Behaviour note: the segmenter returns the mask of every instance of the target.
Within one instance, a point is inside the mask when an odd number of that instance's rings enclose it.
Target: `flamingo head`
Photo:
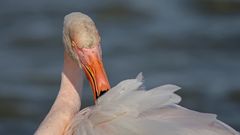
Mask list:
[[[105,72],[102,60],[101,48],[100,43],[100,37],[97,30],[95,25],[91,18],[86,15],[79,12],[75,12],[69,14],[65,16],[64,20],[63,41],[65,45],[65,49],[66,51],[71,57],[74,61],[78,63],[79,67],[85,72],[86,76],[88,79],[92,88],[94,96],[94,97],[95,102],[97,98],[110,89],[109,80],[108,82],[107,76]]]

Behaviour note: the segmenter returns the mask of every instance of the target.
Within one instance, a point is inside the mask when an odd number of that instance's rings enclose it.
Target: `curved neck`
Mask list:
[[[64,130],[68,124],[75,114],[79,111],[81,104],[81,94],[83,83],[82,71],[79,67],[79,65],[70,58],[66,52],[64,54],[64,66],[63,68],[61,82],[61,86],[57,97],[51,109],[48,114],[35,133],[35,135],[47,135],[52,134],[59,135],[63,134]]]

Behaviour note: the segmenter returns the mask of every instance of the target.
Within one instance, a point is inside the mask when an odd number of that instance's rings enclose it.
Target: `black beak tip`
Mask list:
[[[97,98],[105,94],[108,90],[102,90]]]

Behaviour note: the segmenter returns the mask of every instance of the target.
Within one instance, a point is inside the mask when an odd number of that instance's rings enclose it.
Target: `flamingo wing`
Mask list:
[[[100,97],[95,105],[84,109],[78,113],[70,124],[66,131],[66,135],[239,135],[239,133],[233,129],[231,127],[216,119],[216,115],[197,112],[182,107],[178,105],[182,98],[175,94],[174,92],[181,88],[174,85],[165,85],[148,90],[145,90],[143,84],[143,78],[141,74],[135,79],[125,80],[121,82],[104,95]]]

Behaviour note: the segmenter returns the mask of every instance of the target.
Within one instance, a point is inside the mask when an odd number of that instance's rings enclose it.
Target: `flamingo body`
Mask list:
[[[144,88],[141,74],[135,79],[124,80],[114,87],[108,92],[97,100],[96,105],[84,109],[77,114],[67,129],[66,135],[238,135],[240,134],[227,125],[216,119],[216,114],[210,114],[202,113],[190,110],[177,105],[181,99],[178,95],[174,94],[180,87],[173,85],[165,85],[148,90],[144,90]]]

